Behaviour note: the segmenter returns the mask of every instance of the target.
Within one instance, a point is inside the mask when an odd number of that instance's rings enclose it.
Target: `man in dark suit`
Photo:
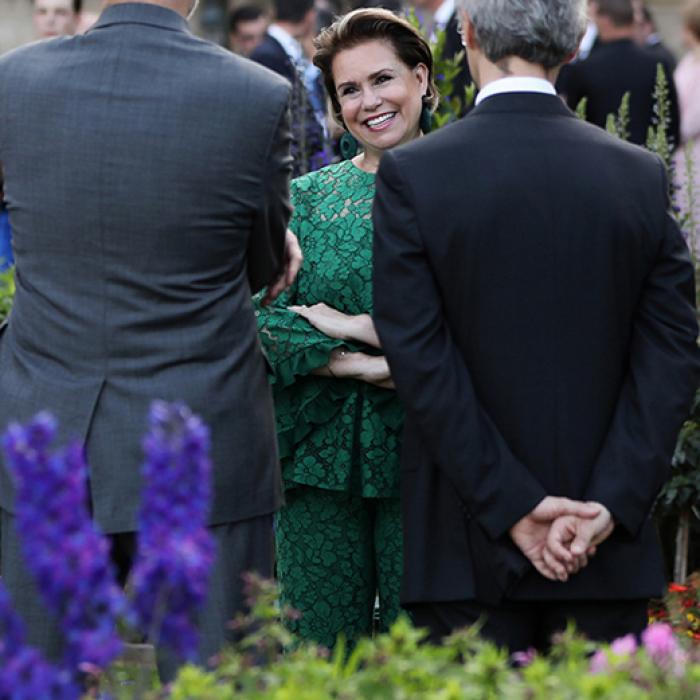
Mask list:
[[[210,425],[213,495],[209,519],[219,550],[201,620],[201,661],[206,660],[223,642],[227,622],[244,601],[240,574],[253,568],[268,576],[272,571],[272,515],[282,500],[272,404],[250,294],[275,280],[284,268],[289,168],[288,84],[273,73],[192,35],[185,20],[194,0],[111,1],[94,27],[83,37],[53,39],[19,49],[0,58],[0,158],[16,253],[17,287],[13,310],[0,338],[0,429],[13,420],[26,421],[43,408],[57,415],[63,436],[83,439],[90,467],[91,508],[96,522],[113,537],[117,551],[129,551],[136,526],[141,487],[142,437],[152,399],[183,400]],[[54,658],[60,652],[60,639],[43,613],[33,585],[22,564],[13,514],[13,488],[5,467],[0,467],[3,579],[29,629],[29,639]],[[160,667],[167,678],[173,667]]]
[[[575,110],[582,99],[586,98],[586,120],[605,128],[608,114],[617,114],[624,94],[630,92],[629,119],[629,139],[632,143],[645,144],[649,127],[655,125],[654,96],[658,64],[662,65],[666,74],[670,112],[667,133],[673,144],[679,144],[679,114],[677,97],[672,74],[664,61],[636,44],[636,31],[634,9],[632,0],[594,0],[591,4],[592,17],[598,29],[598,46],[586,59],[572,64],[566,72],[566,80],[560,81],[559,89],[571,108]]]
[[[551,634],[573,617],[581,631],[596,639],[609,639],[645,627],[647,598],[662,593],[664,582],[661,553],[649,511],[668,473],[675,440],[700,378],[692,262],[681,234],[668,209],[668,182],[661,159],[576,118],[553,92],[557,69],[573,54],[586,22],[583,0],[461,0],[470,67],[480,89],[479,104],[463,120],[384,156],[378,172],[375,205],[374,319],[400,399],[406,407],[401,495],[405,530],[403,604],[436,639],[485,615],[484,635],[513,649],[545,647]]]
[[[316,24],[316,12],[313,0],[275,0],[275,21],[270,25],[262,42],[250,56],[252,60],[265,66],[286,78],[293,85],[290,105],[292,134],[293,176],[297,176],[319,168],[327,163],[324,157],[324,136],[325,98],[319,72],[304,54],[303,44],[314,35]]]

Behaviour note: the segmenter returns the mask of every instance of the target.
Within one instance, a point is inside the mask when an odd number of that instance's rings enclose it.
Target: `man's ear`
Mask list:
[[[469,16],[465,11],[460,9],[461,28],[462,38],[462,42],[465,47],[472,50],[478,46],[478,42],[476,38],[476,32],[473,24]]]
[[[578,54],[579,49],[577,47],[577,49],[568,54],[562,63],[562,65],[565,65],[569,63],[575,59]]]

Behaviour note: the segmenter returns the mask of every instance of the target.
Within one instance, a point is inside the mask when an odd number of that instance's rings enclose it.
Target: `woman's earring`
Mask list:
[[[349,132],[346,131],[341,137],[339,142],[340,152],[343,160],[349,160],[356,156],[358,151],[358,143],[354,136]]]
[[[426,97],[423,97],[423,104],[420,117],[419,126],[422,133],[425,134],[429,133],[432,129],[432,123],[433,117],[432,112]]]

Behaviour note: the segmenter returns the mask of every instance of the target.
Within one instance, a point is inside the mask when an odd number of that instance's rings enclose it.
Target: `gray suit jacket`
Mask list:
[[[155,5],[135,3],[110,6],[86,35],[45,41],[18,49],[0,59],[0,155],[16,253],[17,295],[10,321],[0,337],[0,427],[48,408],[60,419],[63,439],[75,436],[86,443],[95,518],[109,533],[135,530],[140,491],[141,440],[151,400],[184,400],[211,428],[215,484],[210,523],[231,522],[271,512],[280,504],[281,494],[273,412],[264,359],[257,339],[251,294],[274,278],[281,269],[288,216],[289,138],[287,111],[289,85],[274,73],[191,35],[182,16]],[[0,507],[12,511],[12,486],[4,468],[0,469]]]

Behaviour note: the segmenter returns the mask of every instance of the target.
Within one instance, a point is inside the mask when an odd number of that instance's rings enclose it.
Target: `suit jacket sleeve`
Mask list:
[[[283,101],[275,131],[270,143],[263,178],[261,203],[255,217],[248,248],[248,277],[252,293],[275,281],[284,268],[285,239],[286,229],[291,213],[289,194],[289,182],[292,165],[290,150],[291,137],[287,102]]]
[[[629,366],[607,437],[595,465],[585,498],[605,504],[615,519],[632,537],[637,533],[650,513],[653,504],[669,473],[671,459],[679,430],[685,419],[700,377],[700,351],[697,344],[698,330],[695,309],[695,290],[694,271],[686,244],[674,219],[667,213],[663,222],[663,233],[654,264],[645,282],[632,329]],[[664,165],[659,164],[663,189],[667,187]]]
[[[503,535],[546,496],[544,489],[514,455],[477,399],[468,369],[452,337],[442,309],[441,297],[422,241],[413,207],[416,199],[402,179],[395,154],[384,154],[378,174],[374,214],[374,319],[401,400],[413,425],[417,425],[430,456],[451,482],[470,513],[494,540]]]

